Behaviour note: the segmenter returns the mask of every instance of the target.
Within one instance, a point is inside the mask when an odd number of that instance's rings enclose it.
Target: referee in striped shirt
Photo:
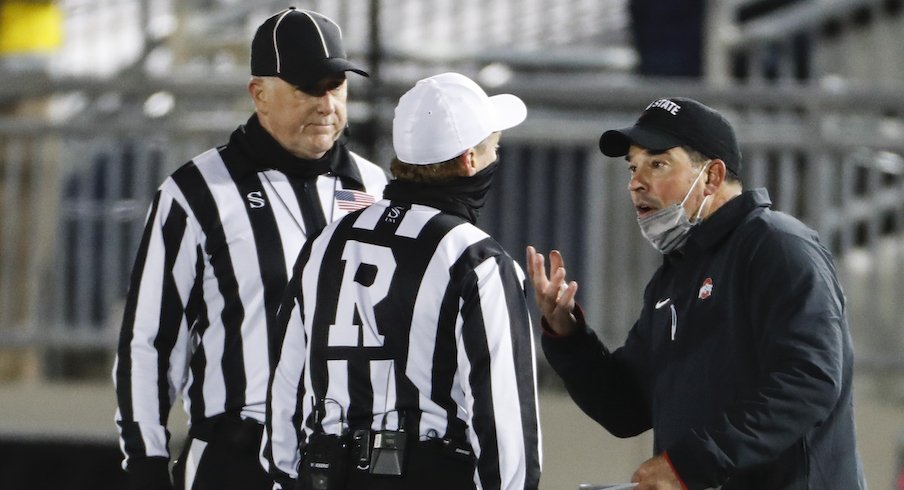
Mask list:
[[[288,291],[293,297],[281,306],[279,320],[287,322],[286,335],[268,399],[267,440],[264,449],[273,476],[282,489],[536,489],[539,482],[541,458],[533,337],[525,296],[523,271],[496,241],[474,225],[495,173],[500,131],[521,123],[527,115],[523,101],[511,94],[488,97],[478,85],[460,74],[446,73],[422,80],[399,100],[393,123],[393,142],[397,157],[392,164],[393,179],[379,202],[332,224],[302,249]]]
[[[386,182],[385,171],[348,150],[339,138],[346,125],[346,71],[367,74],[346,59],[338,25],[315,12],[287,9],[267,19],[257,30],[251,48],[251,79],[248,86],[256,111],[246,124],[234,131],[226,145],[201,154],[174,172],[160,187],[151,206],[135,264],[127,300],[114,373],[118,403],[116,421],[120,431],[124,465],[134,488],[163,489],[269,489],[274,484],[259,460],[269,373],[283,334],[274,318],[295,260],[306,239],[319,233],[327,223],[369,203],[381,194]],[[174,468],[170,483],[167,419],[172,405],[180,395],[190,419],[189,439]]]

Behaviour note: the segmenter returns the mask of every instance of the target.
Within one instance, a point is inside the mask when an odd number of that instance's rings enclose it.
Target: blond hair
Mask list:
[[[400,161],[397,157],[393,159],[390,165],[390,171],[393,177],[403,180],[422,183],[440,183],[445,182],[457,177],[467,175],[462,171],[459,160],[461,154],[451,159],[441,162],[424,165],[411,164]],[[492,134],[473,147],[477,151],[482,151],[489,142]]]

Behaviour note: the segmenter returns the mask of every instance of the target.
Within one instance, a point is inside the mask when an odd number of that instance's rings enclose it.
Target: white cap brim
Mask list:
[[[393,146],[400,161],[415,165],[426,165],[446,161],[473,147],[494,133],[515,127],[526,119],[527,107],[521,99],[511,94],[501,94],[490,97],[473,81],[461,74],[448,72],[421,80],[401,97],[394,113],[393,126]]]
[[[523,101],[517,96],[510,94],[501,94],[489,97],[490,102],[494,107],[497,118],[496,124],[493,127],[493,132],[507,130],[520,124],[526,119],[527,113],[527,108]]]

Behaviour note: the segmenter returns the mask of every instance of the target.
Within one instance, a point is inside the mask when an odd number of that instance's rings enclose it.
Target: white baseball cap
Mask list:
[[[449,72],[423,79],[401,97],[395,109],[393,124],[393,145],[397,158],[404,163],[418,165],[427,165],[446,161],[462,154],[482,141],[494,132],[500,131],[516,126],[525,120],[527,113],[526,106],[520,98],[511,94],[501,94],[490,97],[472,80],[462,74]]]

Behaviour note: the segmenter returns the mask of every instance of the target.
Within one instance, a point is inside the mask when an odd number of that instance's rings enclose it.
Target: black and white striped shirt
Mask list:
[[[205,152],[175,171],[160,187],[151,205],[132,275],[114,372],[118,404],[116,416],[126,468],[131,461],[149,457],[169,457],[167,421],[172,404],[181,395],[192,426],[225,412],[263,422],[271,358],[283,333],[276,328],[275,314],[299,252],[309,233],[315,233],[329,221],[346,215],[365,191],[378,200],[386,183],[386,172],[337,143],[328,173],[303,178],[272,169],[270,158],[297,165],[307,164],[290,156],[267,135],[248,136],[252,130],[263,131],[254,118],[234,132],[228,145]]]
[[[534,341],[525,296],[523,271],[494,239],[464,219],[423,205],[383,201],[328,226],[321,235],[303,248],[288,291],[296,291],[294,304],[285,303],[279,317],[288,323],[280,359],[273,376],[268,408],[268,442],[264,450],[277,482],[297,477],[298,445],[315,431],[337,434],[342,428],[397,429],[400,413],[404,415],[406,428],[416,428],[420,441],[432,436],[468,442],[478,458],[475,481],[481,489],[535,489],[539,480],[541,451],[535,377]]]

